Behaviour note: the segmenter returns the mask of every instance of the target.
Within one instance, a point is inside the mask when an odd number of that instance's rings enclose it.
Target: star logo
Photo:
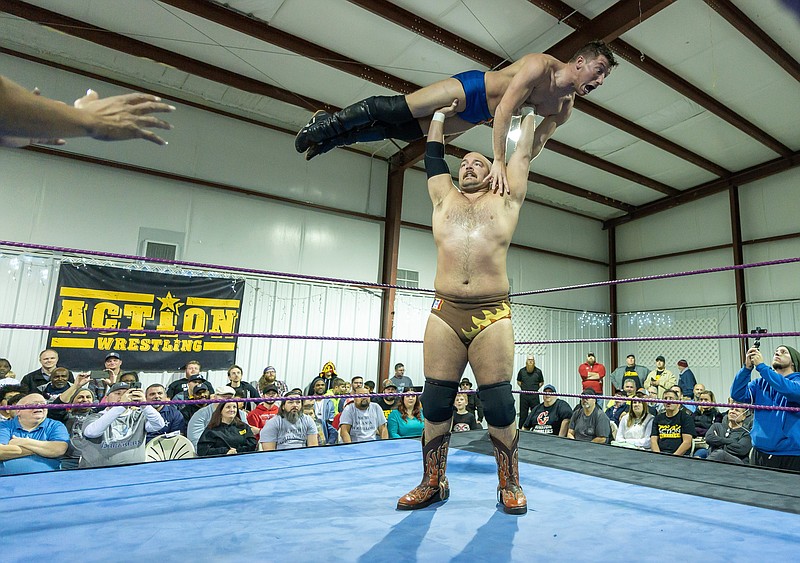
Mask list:
[[[184,304],[180,302],[179,298],[173,297],[169,290],[164,298],[156,297],[161,303],[160,311],[165,311],[177,313],[179,308]]]

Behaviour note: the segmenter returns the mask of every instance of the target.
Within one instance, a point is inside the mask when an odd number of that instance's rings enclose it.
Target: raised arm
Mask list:
[[[425,157],[425,164],[428,181],[428,191],[434,207],[438,206],[447,194],[453,187],[452,177],[444,157],[444,119],[456,114],[457,99],[451,105],[440,109],[435,112],[431,120],[427,137]]]
[[[520,136],[517,142],[515,150],[509,160],[507,168],[508,189],[511,200],[520,205],[522,204],[526,195],[528,183],[528,173],[531,160],[536,129],[535,120],[535,113],[532,111],[523,117],[520,129]]]
[[[506,172],[506,141],[512,116],[516,114],[522,105],[532,92],[535,84],[544,74],[548,68],[543,55],[529,55],[525,63],[516,75],[512,78],[495,111],[493,122],[493,162],[490,175],[491,179],[491,188],[495,191],[500,190],[502,195],[509,187]]]
[[[140,138],[162,145],[167,143],[147,128],[171,129],[171,124],[147,114],[157,112],[169,112],[176,109],[155,96],[137,93],[117,96],[101,99],[97,93],[91,90],[71,106],[32,93],[7,78],[0,76],[0,137],[12,137],[55,142],[61,138],[76,137],[88,137],[108,141],[135,139]]]

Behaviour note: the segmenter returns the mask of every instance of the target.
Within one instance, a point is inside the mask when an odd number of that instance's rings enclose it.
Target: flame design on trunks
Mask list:
[[[481,332],[494,323],[502,319],[511,318],[511,309],[507,294],[495,295],[471,300],[457,299],[436,293],[431,312],[449,325],[467,347]]]

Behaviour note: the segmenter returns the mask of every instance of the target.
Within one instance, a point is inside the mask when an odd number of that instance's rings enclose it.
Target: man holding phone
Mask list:
[[[89,384],[89,388],[95,395],[99,399],[105,396],[107,389],[116,383],[119,379],[121,372],[122,361],[120,355],[116,352],[110,352],[105,357],[103,370],[92,370],[90,374],[91,381]]]

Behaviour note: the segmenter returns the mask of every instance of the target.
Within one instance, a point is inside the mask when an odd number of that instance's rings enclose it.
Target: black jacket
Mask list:
[[[251,452],[256,450],[257,441],[248,425],[238,426],[234,423],[228,424],[223,423],[214,428],[207,428],[200,437],[197,447],[197,454],[200,456],[222,455],[227,453],[231,447],[236,449],[237,453]]]

